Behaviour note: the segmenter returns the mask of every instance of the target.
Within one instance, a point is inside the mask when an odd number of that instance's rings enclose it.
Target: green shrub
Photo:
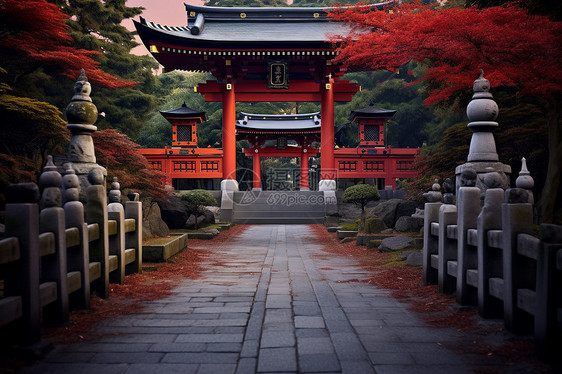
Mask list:
[[[364,228],[364,232],[368,234],[376,233],[380,233],[382,230],[386,229],[386,227],[383,220],[375,216],[374,216],[365,220]]]
[[[356,222],[352,222],[354,223],[344,223],[340,225],[342,231],[358,231],[358,223]]]
[[[344,192],[342,198],[344,202],[349,203],[353,203],[361,207],[361,224],[360,226],[363,230],[365,218],[365,208],[366,204],[370,201],[375,201],[380,199],[380,195],[377,188],[373,186],[366,184],[358,184],[347,188]]]
[[[380,199],[380,195],[377,188],[373,186],[366,184],[357,184],[346,189],[344,192],[342,197],[344,202],[349,203],[353,203],[361,206],[363,212],[366,204],[370,201],[375,201]]]

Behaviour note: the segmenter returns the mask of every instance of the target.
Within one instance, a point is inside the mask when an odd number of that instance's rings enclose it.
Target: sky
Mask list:
[[[146,20],[170,26],[186,26],[186,13],[184,3],[188,3],[194,5],[203,5],[204,0],[128,0],[125,4],[129,7],[135,7],[139,6],[145,8],[142,15]],[[143,44],[133,49],[131,53],[139,55],[149,54]],[[123,25],[129,30],[134,31],[134,26],[132,20],[128,19],[123,22]],[[133,18],[138,21],[140,16],[137,16]],[[137,38],[137,42],[141,43],[140,38]]]

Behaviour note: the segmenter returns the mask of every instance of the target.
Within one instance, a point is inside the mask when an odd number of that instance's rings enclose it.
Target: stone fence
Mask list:
[[[6,192],[8,202],[5,213],[5,236],[0,242],[0,280],[3,284],[3,294],[0,300],[0,329],[2,334],[27,345],[39,341],[42,324],[62,324],[68,321],[70,309],[89,308],[91,292],[106,299],[109,295],[109,282],[123,284],[125,274],[142,271],[142,205],[137,194],[131,194],[130,200],[121,205],[121,195],[119,183],[115,180],[109,193],[109,205],[102,170],[94,168],[88,175],[89,185],[86,189],[86,205],[79,201],[80,181],[71,164],[67,164],[62,177],[50,157],[40,177],[41,198],[39,202],[39,188],[33,183],[10,185]]]
[[[534,333],[536,351],[542,358],[551,357],[562,338],[560,323],[562,312],[562,226],[542,224],[539,230],[539,238],[533,236],[533,205],[529,200],[529,192],[521,188],[502,189],[496,188],[487,189],[483,195],[484,199],[481,205],[482,190],[476,187],[459,187],[456,205],[439,202],[425,203],[423,262],[423,279],[426,284],[438,284],[440,292],[449,293],[456,292],[457,303],[464,305],[477,305],[479,315],[485,318],[503,318],[507,330],[517,333]]]
[[[449,178],[443,182],[443,195],[439,184],[435,183],[432,190],[423,196],[428,200],[424,212],[423,279],[427,284],[438,283],[440,292],[447,293],[456,292],[457,303],[464,305],[477,305],[479,315],[485,318],[503,318],[507,330],[517,333],[534,333],[536,353],[543,358],[553,358],[562,340],[562,226],[544,224],[539,227],[539,237],[534,237],[534,200],[532,192],[534,182],[526,166],[526,160],[522,158],[522,167],[516,182],[516,188],[509,188],[509,177],[511,166],[500,163],[492,132],[499,124],[495,121],[500,111],[490,92],[490,84],[481,71],[480,77],[473,82],[474,95],[467,107],[468,127],[473,130],[467,162],[456,167],[456,186]],[[455,188],[457,192],[456,205],[453,205]]]

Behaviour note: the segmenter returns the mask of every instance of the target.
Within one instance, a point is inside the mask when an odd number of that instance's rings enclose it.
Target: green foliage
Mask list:
[[[353,203],[361,206],[363,212],[366,203],[370,201],[375,201],[380,199],[380,197],[377,187],[366,184],[358,184],[347,188],[344,192],[342,196],[343,201],[347,203]]]
[[[384,223],[380,218],[376,217],[370,217],[365,220],[363,231],[368,234],[378,233],[382,231],[382,230],[386,228]]]
[[[354,223],[344,223],[340,225],[342,231],[358,231],[358,223],[356,222],[352,222]]]
[[[61,153],[69,138],[69,133],[58,109],[48,103],[17,95],[7,84],[0,82],[0,127],[2,135],[0,139],[0,191],[4,190],[5,186],[12,183],[36,181],[47,154]],[[0,207],[4,206],[4,199],[0,194]],[[1,78],[5,79],[7,75],[0,69]]]

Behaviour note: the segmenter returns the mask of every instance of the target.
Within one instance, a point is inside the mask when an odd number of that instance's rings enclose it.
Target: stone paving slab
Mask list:
[[[199,279],[181,281],[168,297],[144,303],[145,307],[132,314],[117,317],[101,322],[96,330],[97,340],[58,347],[41,362],[23,369],[22,373],[169,374],[336,373],[365,374],[467,373],[479,366],[478,357],[457,354],[443,345],[464,339],[464,334],[448,328],[430,328],[403,304],[390,297],[390,292],[362,282],[348,282],[350,278],[367,279],[370,275],[350,258],[325,253],[315,241],[313,229],[306,225],[254,225],[217,249],[211,245],[200,248],[211,254]],[[498,367],[497,373],[510,372]]]

